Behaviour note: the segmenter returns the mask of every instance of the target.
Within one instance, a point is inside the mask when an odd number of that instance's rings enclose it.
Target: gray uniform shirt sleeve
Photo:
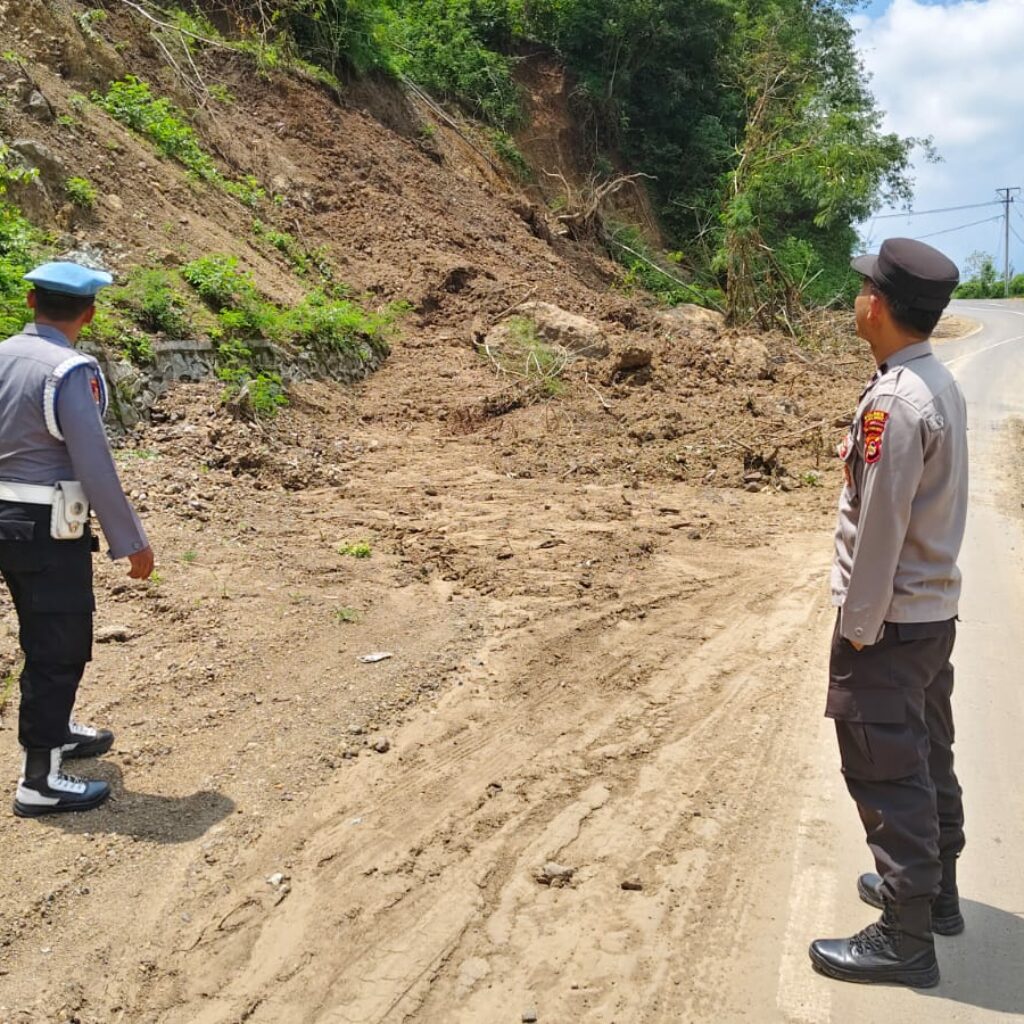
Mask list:
[[[149,542],[138,518],[123,492],[90,383],[91,370],[86,366],[72,371],[61,386],[57,402],[57,415],[74,471],[99,519],[112,559],[124,558],[146,548]]]
[[[922,418],[910,403],[892,394],[877,396],[862,412],[863,416],[885,414],[884,429],[879,440],[878,458],[872,462],[865,461],[860,487],[861,509],[846,599],[842,608],[840,632],[846,639],[867,645],[874,644],[880,637],[887,612],[893,599],[894,582],[924,466],[924,439]]]

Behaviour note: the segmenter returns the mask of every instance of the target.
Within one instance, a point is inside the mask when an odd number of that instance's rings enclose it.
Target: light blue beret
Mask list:
[[[109,273],[89,268],[73,262],[49,262],[36,268],[24,276],[24,279],[39,287],[50,291],[82,297],[94,296],[100,289],[113,283],[113,278]]]

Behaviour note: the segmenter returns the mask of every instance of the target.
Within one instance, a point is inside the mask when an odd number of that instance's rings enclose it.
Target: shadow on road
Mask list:
[[[107,762],[95,762],[80,772],[83,777],[101,778],[110,784],[113,792],[111,799],[98,809],[86,812],[47,816],[36,819],[40,824],[70,833],[119,834],[158,844],[176,844],[196,840],[234,811],[235,805],[231,799],[214,791],[201,791],[185,796],[171,796],[133,792],[124,788],[119,768]],[[75,773],[77,769],[73,764],[69,769]]]
[[[1005,1013],[1024,1014],[1024,916],[974,901],[961,899],[961,908],[966,924],[965,932],[959,936],[949,938],[937,937],[937,950],[941,973],[941,985],[931,990],[914,990],[922,996],[953,1001]]]

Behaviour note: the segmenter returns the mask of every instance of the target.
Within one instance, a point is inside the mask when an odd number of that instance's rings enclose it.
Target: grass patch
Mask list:
[[[344,607],[334,611],[335,618],[339,623],[348,624],[353,624],[360,621],[360,614],[355,608]]]
[[[498,348],[493,349],[487,348],[484,352],[501,375],[517,379],[535,388],[545,397],[556,397],[564,392],[565,386],[562,375],[568,363],[568,353],[562,348],[548,344],[538,333],[537,325],[528,317],[512,317],[506,323],[506,336]]]
[[[343,556],[352,557],[358,559],[369,559],[372,555],[372,548],[369,542],[363,541],[357,542],[346,542],[339,546],[338,552]]]
[[[319,247],[315,250],[308,250],[291,233],[279,230],[265,224],[256,218],[253,222],[253,230],[257,237],[267,242],[281,253],[288,261],[299,275],[306,275],[311,269],[317,271],[326,280],[330,281],[333,275],[327,259],[325,247]]]

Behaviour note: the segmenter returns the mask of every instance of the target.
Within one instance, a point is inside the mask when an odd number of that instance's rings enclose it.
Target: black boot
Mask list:
[[[923,988],[938,985],[939,973],[930,926],[930,900],[919,899],[903,904],[885,903],[881,919],[850,938],[814,941],[809,951],[814,968],[821,973],[839,980],[863,983],[879,983],[902,984]]]
[[[99,729],[76,723],[72,719],[69,723],[66,742],[62,745],[63,759],[82,758],[102,755],[111,749],[114,739],[114,734],[108,729]]]
[[[25,753],[23,776],[19,780],[14,803],[14,814],[20,817],[36,817],[48,814],[88,810],[97,807],[110,796],[110,787],[105,781],[83,780],[61,772],[61,748],[48,749],[28,749]]]
[[[957,935],[964,931],[965,923],[960,911],[956,878],[956,858],[949,858],[942,861],[943,870],[940,893],[933,899],[931,913],[931,928],[934,933],[945,936]],[[868,873],[860,876],[857,885],[858,893],[862,901],[881,910],[885,904],[881,891],[882,880],[877,874]]]

